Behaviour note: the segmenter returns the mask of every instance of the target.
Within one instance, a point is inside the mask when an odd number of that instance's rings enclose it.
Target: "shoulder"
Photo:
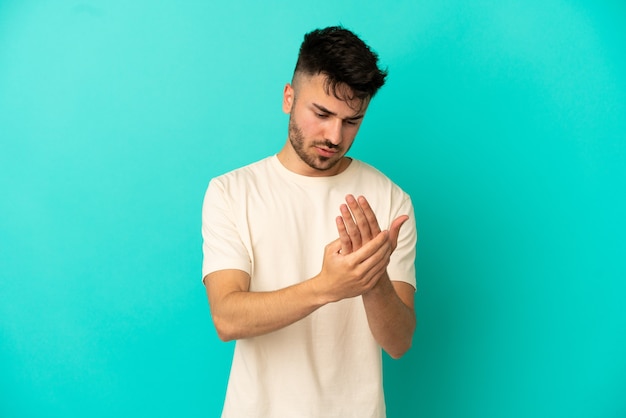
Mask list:
[[[275,177],[275,168],[271,156],[215,177],[210,180],[208,187],[208,193],[212,192],[228,196],[237,196],[241,197],[241,193],[245,193],[267,187],[264,183],[272,182]]]
[[[215,177],[211,179],[211,183],[220,183],[225,184],[238,182],[258,178],[260,174],[263,174],[271,170],[272,160],[273,157],[268,157],[242,167],[238,168]]]
[[[365,175],[370,176],[384,180],[391,181],[384,173],[375,167],[361,160],[356,159],[352,158],[352,165],[357,172],[361,175]]]
[[[407,193],[384,173],[375,167],[367,163],[360,160],[353,159],[352,165],[354,166],[353,175],[356,176],[366,183],[374,188],[382,190],[387,190],[392,193],[408,198],[409,197]]]
[[[210,205],[221,204],[227,206],[229,210],[244,209],[259,202],[276,193],[277,190],[281,190],[282,186],[280,173],[277,167],[277,157],[274,155],[225,173],[211,179],[206,190],[204,201],[204,205]]]

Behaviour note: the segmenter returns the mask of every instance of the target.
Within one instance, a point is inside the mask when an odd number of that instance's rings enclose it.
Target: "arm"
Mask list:
[[[249,292],[250,276],[244,271],[233,269],[218,271],[208,274],[204,279],[208,299],[214,324],[220,339],[226,341],[257,336],[282,328],[305,317],[324,304],[322,298],[316,295],[310,280],[274,292]]]
[[[380,345],[392,358],[397,359],[406,353],[411,346],[413,334],[416,326],[416,320],[414,308],[414,294],[415,290],[410,284],[399,281],[391,281],[386,272],[374,288],[363,295],[363,301],[367,315],[369,325],[375,338]]]
[[[225,341],[252,337],[268,333],[285,327],[305,317],[323,305],[343,299],[360,295],[372,289],[385,270],[391,250],[387,232],[382,232],[360,248],[348,255],[340,255],[341,244],[338,239],[325,247],[322,269],[319,274],[308,280],[279,290],[267,292],[249,292],[250,276],[241,270],[222,270],[207,274],[204,280],[214,323],[220,338]]]
[[[392,358],[399,358],[410,348],[416,324],[414,308],[414,287],[407,283],[398,281],[391,281],[386,270],[372,289],[362,295],[369,325],[375,339]],[[340,206],[341,216],[336,218],[340,239],[342,244],[341,253],[348,254],[352,251],[357,250],[368,243],[380,230],[375,214],[364,197],[356,199],[348,194],[345,204]],[[409,216],[403,215],[393,221],[389,231],[389,238],[392,251],[395,250],[400,229]]]

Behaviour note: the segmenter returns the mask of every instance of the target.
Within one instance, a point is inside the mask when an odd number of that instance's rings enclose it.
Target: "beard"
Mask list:
[[[305,140],[304,135],[290,114],[288,129],[289,133],[289,140],[298,157],[310,167],[319,171],[325,171],[329,170],[342,160],[343,156],[341,147],[327,140],[314,142],[307,147],[305,145]],[[317,146],[322,146],[328,149],[337,150],[336,154],[332,157],[327,157],[317,154],[314,149]]]

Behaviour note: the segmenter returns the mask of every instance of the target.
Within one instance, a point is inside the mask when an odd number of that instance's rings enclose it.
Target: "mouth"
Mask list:
[[[317,153],[321,156],[328,158],[332,157],[336,154],[337,154],[339,150],[335,149],[330,149],[322,147],[315,147],[317,151]]]

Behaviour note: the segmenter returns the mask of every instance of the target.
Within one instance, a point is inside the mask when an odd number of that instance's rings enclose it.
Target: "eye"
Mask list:
[[[353,126],[357,125],[357,121],[353,120],[345,120],[344,123],[348,125]]]
[[[328,114],[324,113],[316,113],[316,116],[321,119],[325,119],[328,118]]]

